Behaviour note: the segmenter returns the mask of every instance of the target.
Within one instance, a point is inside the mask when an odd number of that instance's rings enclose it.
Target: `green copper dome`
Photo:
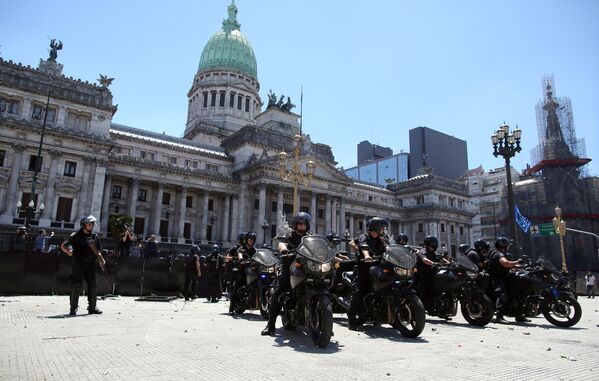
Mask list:
[[[201,55],[199,66],[198,73],[218,69],[229,70],[236,71],[251,77],[257,80],[257,65],[255,56],[252,48],[249,42],[239,30],[240,24],[236,21],[237,8],[233,2],[228,8],[228,18],[224,20],[222,29],[213,35],[204,48]]]

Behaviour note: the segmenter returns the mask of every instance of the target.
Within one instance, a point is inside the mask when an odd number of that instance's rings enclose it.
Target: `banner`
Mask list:
[[[515,216],[516,222],[521,228],[525,233],[527,233],[530,227],[531,223],[528,219],[521,214],[516,204],[515,207]]]

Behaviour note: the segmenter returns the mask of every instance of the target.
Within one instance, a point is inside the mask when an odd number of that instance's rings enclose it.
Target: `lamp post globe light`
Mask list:
[[[507,183],[509,216],[508,221],[510,233],[514,240],[514,254],[518,257],[519,251],[515,214],[515,210],[510,163],[511,158],[521,151],[521,147],[520,145],[522,132],[518,127],[510,133],[510,127],[504,123],[499,128],[491,137],[491,139],[493,146],[493,154],[495,157],[502,156],[505,161],[506,177]]]

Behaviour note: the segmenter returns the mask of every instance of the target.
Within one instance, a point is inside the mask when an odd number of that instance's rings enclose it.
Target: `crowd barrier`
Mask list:
[[[158,295],[176,295],[183,292],[183,287],[185,272],[184,260],[179,258],[150,258],[144,259],[132,257],[106,257],[105,273],[98,265],[96,271],[98,295],[110,294],[128,296],[137,296],[153,294]],[[19,295],[66,295],[70,293],[70,277],[73,258],[61,253],[49,254],[30,252],[13,252],[0,254],[0,294]],[[206,297],[208,293],[205,277],[199,277],[196,294],[201,297]]]

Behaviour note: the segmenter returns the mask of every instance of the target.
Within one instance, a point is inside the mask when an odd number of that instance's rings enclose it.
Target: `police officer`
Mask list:
[[[239,289],[246,285],[245,269],[247,268],[246,261],[252,257],[256,252],[255,244],[257,235],[254,231],[250,231],[245,233],[243,246],[237,250],[236,269],[234,277],[234,282],[231,293],[229,310],[229,314],[232,315],[236,313],[235,309],[237,304],[239,301]]]
[[[237,257],[237,253],[238,249],[242,247],[244,243],[245,239],[245,233],[240,233],[237,237],[237,241],[235,246],[229,249],[224,259],[224,274],[223,278],[226,290],[230,294],[232,291],[232,287],[234,282],[232,270],[235,264]]]
[[[210,302],[217,302],[221,295],[221,282],[220,275],[221,269],[223,265],[223,258],[219,254],[219,246],[215,244],[212,247],[211,253],[203,258],[203,262],[206,269],[205,276],[206,274],[209,296],[208,298]]]
[[[70,315],[75,315],[77,311],[79,296],[81,292],[83,279],[85,279],[87,285],[88,309],[88,314],[101,314],[102,312],[96,306],[96,298],[97,294],[95,266],[96,260],[104,269],[105,261],[101,254],[101,248],[99,240],[96,234],[92,232],[95,224],[98,220],[94,216],[90,215],[80,220],[80,230],[74,233],[65,241],[61,245],[61,250],[70,256],[74,257],[72,265],[70,305]]]
[[[355,331],[358,325],[357,316],[363,309],[363,298],[370,286],[370,281],[369,270],[372,258],[383,255],[389,242],[385,234],[385,230],[388,226],[388,221],[380,217],[374,217],[367,222],[367,226],[368,232],[362,234],[353,240],[353,245],[357,247],[358,251],[356,257],[363,260],[357,262],[357,275],[354,289],[352,293],[350,308],[348,315],[348,328]]]
[[[195,298],[195,292],[197,284],[197,280],[202,274],[200,264],[200,256],[199,258],[200,250],[197,245],[193,245],[189,253],[185,259],[185,267],[184,290],[185,300],[188,301]],[[188,288],[191,284],[191,289]]]
[[[489,255],[489,272],[493,283],[496,300],[496,323],[508,323],[504,318],[504,314],[509,301],[509,296],[507,290],[507,282],[510,269],[520,267],[520,261],[512,261],[512,255],[508,251],[510,244],[509,240],[505,237],[499,237],[495,243],[495,248]],[[522,316],[518,316],[515,321],[522,322],[531,321]]]
[[[433,271],[435,267],[449,263],[443,257],[443,253],[437,253],[436,251],[438,247],[438,240],[436,237],[428,235],[423,242],[423,247],[417,254],[417,263],[416,267],[417,271],[415,275],[415,284],[421,299],[428,301],[431,293],[433,275],[434,275]]]
[[[408,236],[404,233],[400,233],[396,239],[396,243],[399,245],[407,245],[409,240]]]
[[[280,272],[274,282],[274,290],[270,300],[270,304],[269,319],[266,328],[262,330],[261,335],[266,335],[275,336],[275,326],[276,320],[281,310],[282,306],[279,300],[280,295],[291,290],[289,269],[293,256],[288,253],[293,250],[301,244],[302,237],[309,235],[311,218],[309,214],[305,212],[299,212],[294,217],[292,221],[292,230],[288,232],[282,237],[277,237],[280,241],[276,249],[282,254],[281,259],[281,265]]]
[[[469,249],[466,253],[467,257],[474,263],[476,264],[480,271],[486,268],[486,264],[488,257],[490,247],[489,243],[481,239],[474,242],[474,247]]]

